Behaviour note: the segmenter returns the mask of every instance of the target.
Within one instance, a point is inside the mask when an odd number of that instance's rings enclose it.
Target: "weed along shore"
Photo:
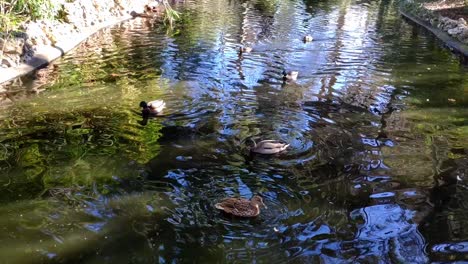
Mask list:
[[[3,2],[3,14],[0,26],[0,50],[1,54],[0,67],[0,84],[33,71],[46,65],[55,59],[63,55],[100,30],[126,20],[137,17],[151,18],[161,16],[167,4],[164,0],[119,0],[105,1],[83,0],[70,1],[60,0],[47,0],[41,5],[33,7],[26,6],[21,8],[30,8],[29,12],[36,14],[30,18],[21,20],[29,14],[15,14],[15,8]]]

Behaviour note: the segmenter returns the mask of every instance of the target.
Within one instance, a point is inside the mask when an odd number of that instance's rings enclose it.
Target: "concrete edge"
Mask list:
[[[33,57],[27,63],[23,63],[16,67],[12,68],[6,68],[0,69],[0,85],[11,80],[29,73],[48,64],[54,60],[60,57],[77,46],[81,43],[100,30],[133,18],[130,14],[124,16],[115,18],[115,19],[91,28],[86,28],[84,33],[77,34],[73,34],[66,36],[67,40],[56,43],[54,46],[43,46],[39,47]]]
[[[404,11],[400,9],[399,11],[403,16],[417,24],[425,28],[425,29],[429,31],[442,41],[444,42],[447,47],[465,57],[466,58],[468,58],[468,46],[457,40],[452,37],[445,32],[439,29],[434,27],[428,23]]]

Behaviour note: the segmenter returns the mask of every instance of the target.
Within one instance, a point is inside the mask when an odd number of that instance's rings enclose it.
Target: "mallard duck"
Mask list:
[[[299,72],[297,71],[288,71],[290,72],[283,71],[283,80],[288,81],[293,81],[297,80]]]
[[[250,148],[250,151],[255,153],[264,154],[275,154],[285,150],[289,145],[276,140],[263,140],[257,143],[253,140],[251,138],[251,140],[254,144],[254,146]]]
[[[313,37],[309,35],[305,35],[307,36],[304,36],[303,41],[306,42],[312,42],[313,41]]]
[[[165,107],[166,105],[164,101],[162,100],[155,100],[148,102],[148,103],[144,101],[140,102],[140,107],[142,107],[142,113],[144,116],[151,115],[157,115],[161,113]]]
[[[242,55],[244,53],[249,53],[251,52],[253,48],[248,46],[244,46],[246,47],[240,47],[239,50],[239,55]]]
[[[249,200],[242,198],[228,198],[224,199],[220,202],[215,204],[215,208],[223,211],[228,214],[239,217],[257,217],[260,213],[260,206],[267,208],[263,202],[263,198],[258,195],[254,195],[251,200]]]

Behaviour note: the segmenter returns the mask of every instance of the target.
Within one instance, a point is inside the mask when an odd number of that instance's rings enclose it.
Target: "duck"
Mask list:
[[[299,72],[297,71],[288,71],[290,72],[283,71],[283,80],[286,81],[296,81],[298,77]]]
[[[253,140],[251,138],[251,140],[254,144],[254,146],[250,148],[250,151],[254,153],[264,154],[269,155],[278,153],[284,151],[288,146],[289,148],[289,144],[284,143],[277,140],[263,140],[257,143]]]
[[[313,41],[313,37],[309,35],[305,35],[307,36],[304,36],[303,41],[306,42],[312,42]]]
[[[254,195],[251,200],[246,199],[242,198],[226,198],[219,202],[215,204],[215,208],[222,211],[227,214],[238,217],[249,218],[257,217],[260,213],[260,206],[267,208],[263,201],[262,197],[258,195]]]
[[[239,50],[239,55],[242,55],[244,53],[249,53],[251,52],[253,48],[248,46],[243,46],[245,47],[240,47]]]
[[[142,101],[140,103],[140,107],[142,107],[142,112],[143,116],[153,115],[157,115],[161,113],[165,107],[166,105],[166,103],[162,100],[155,100],[147,103],[148,102]]]

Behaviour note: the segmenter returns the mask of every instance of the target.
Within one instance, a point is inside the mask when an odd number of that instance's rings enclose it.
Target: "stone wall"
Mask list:
[[[445,32],[453,38],[457,40],[466,45],[468,45],[468,26],[467,22],[462,18],[455,20],[437,14],[431,10],[427,8],[424,4],[410,0],[403,0],[401,4],[402,10],[411,14],[428,23],[433,27],[437,28]]]
[[[468,25],[466,21],[462,18],[455,20],[445,17],[440,17],[440,16],[436,19],[432,19],[430,20],[431,24],[445,31],[450,35],[455,38],[466,44],[468,44]]]

